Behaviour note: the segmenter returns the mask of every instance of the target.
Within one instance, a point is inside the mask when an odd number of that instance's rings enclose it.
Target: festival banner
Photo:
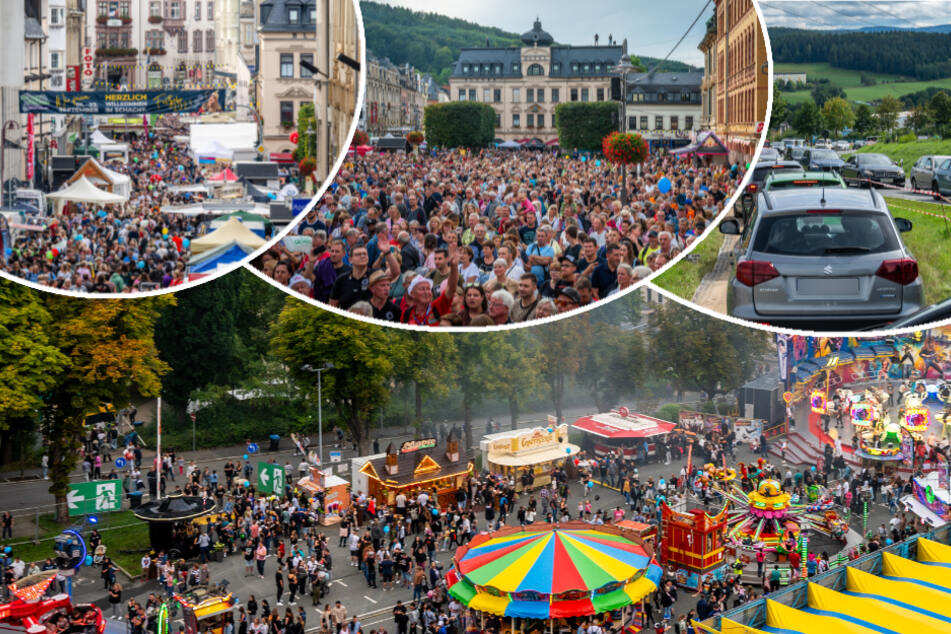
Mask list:
[[[790,342],[790,335],[786,334],[776,334],[776,344],[778,356],[779,370],[779,378],[785,383],[788,377],[789,363],[789,359],[790,357],[788,353]]]
[[[72,93],[57,91],[19,91],[19,112],[24,113],[78,114],[89,115],[129,115],[192,112],[213,112],[220,111],[226,102],[225,89],[184,90],[100,91]]]
[[[27,118],[27,151],[26,174],[26,178],[32,186],[34,174],[34,142],[35,138],[34,129],[34,118],[33,114],[29,114]]]

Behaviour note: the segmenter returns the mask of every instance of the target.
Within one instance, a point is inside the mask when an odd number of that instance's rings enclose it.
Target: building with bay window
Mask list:
[[[617,77],[616,66],[623,56],[627,56],[627,41],[617,45],[610,35],[606,45],[599,45],[597,34],[594,46],[567,46],[555,44],[552,36],[542,29],[541,20],[536,20],[531,30],[522,35],[522,47],[463,48],[449,78],[450,99],[454,101],[477,101],[492,105],[496,112],[496,137],[502,141],[532,139],[551,144],[556,143],[558,134],[555,123],[555,109],[559,103],[611,101],[611,77]]]

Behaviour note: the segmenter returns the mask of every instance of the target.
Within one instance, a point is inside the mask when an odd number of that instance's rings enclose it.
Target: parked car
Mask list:
[[[923,292],[917,262],[900,237],[900,233],[912,230],[912,223],[906,219],[892,217],[880,193],[813,187],[761,193],[744,228],[733,218],[721,221],[720,232],[740,236],[735,274],[731,282],[732,316],[775,325],[813,329],[850,329],[897,320],[922,308]]]
[[[792,172],[770,173],[761,189],[768,192],[805,187],[824,187],[844,189],[846,185],[840,176],[834,172],[810,171]]]
[[[824,139],[817,141],[814,145],[814,149],[824,149],[831,150],[832,147],[830,141]]]
[[[779,150],[773,147],[765,147],[761,150],[758,161],[778,161],[782,159],[782,156]]]
[[[847,185],[856,184],[863,186],[872,186],[872,181],[894,185],[903,188],[905,184],[905,175],[903,170],[899,167],[886,155],[874,153],[854,154],[845,162],[840,172]]]
[[[787,148],[785,154],[785,159],[788,160],[795,161],[801,164],[802,158],[805,153],[809,148],[802,146],[793,146]]]
[[[812,171],[837,171],[842,168],[844,162],[835,151],[828,149],[821,149],[817,147],[815,148],[807,149],[803,155],[801,163],[805,169]]]
[[[938,195],[951,195],[951,157],[941,162],[934,171],[935,190]]]
[[[739,218],[745,218],[755,201],[756,194],[763,186],[768,176],[774,173],[801,173],[802,167],[796,162],[787,160],[769,161],[761,160],[754,165],[750,180],[739,200],[738,204],[734,204],[733,215]]]
[[[833,145],[833,149],[836,151],[847,151],[850,149],[850,145],[848,141],[842,140],[837,140]]]
[[[911,168],[910,173],[910,180],[912,189],[924,189],[938,192],[938,184],[935,178],[935,172],[942,163],[947,159],[951,159],[951,156],[945,155],[926,155],[919,158]]]

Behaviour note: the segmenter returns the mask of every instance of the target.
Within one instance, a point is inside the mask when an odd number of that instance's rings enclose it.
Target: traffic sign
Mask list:
[[[123,468],[127,465],[127,461],[124,457],[120,457],[115,459],[115,464],[117,468]]]
[[[258,483],[257,488],[259,492],[283,495],[285,486],[285,472],[282,466],[261,461],[258,464]]]
[[[120,479],[110,480],[76,483],[70,484],[67,496],[68,516],[75,516],[84,515],[121,510],[121,496],[122,488]]]

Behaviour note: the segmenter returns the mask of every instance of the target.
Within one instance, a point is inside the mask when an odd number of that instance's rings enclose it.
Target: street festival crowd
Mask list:
[[[0,258],[0,268],[13,275],[41,285],[76,292],[127,293],[176,286],[186,281],[189,238],[198,232],[196,218],[180,214],[161,213],[161,207],[197,200],[201,193],[171,191],[173,187],[201,183],[216,170],[198,164],[190,154],[188,146],[174,142],[175,128],[157,126],[146,134],[125,136],[130,149],[128,164],[115,160],[102,163],[108,169],[131,176],[132,192],[128,201],[114,204],[68,203],[60,213],[47,220],[36,218],[43,228],[14,230],[16,237],[4,263]]]
[[[398,495],[392,508],[381,505],[362,491],[352,491],[352,507],[335,528],[320,530],[322,493],[311,495],[294,484],[295,466],[287,460],[285,495],[266,495],[254,492],[254,468],[248,460],[228,461],[220,474],[172,452],[163,456],[161,484],[165,493],[214,497],[221,512],[208,525],[178,524],[175,532],[190,544],[191,562],[154,550],[142,556],[142,579],[156,580],[165,591],[150,593],[144,604],[134,598],[125,600],[115,565],[104,552],[98,567],[113,619],[126,620],[131,634],[155,633],[157,610],[165,598],[198,584],[215,584],[208,563],[212,549],[243,559],[244,575],[274,579],[273,591],[262,590],[241,599],[234,622],[222,634],[302,634],[308,621],[323,634],[358,634],[364,630],[357,615],[350,613],[340,596],[330,598],[332,581],[343,566],[358,567],[368,587],[386,592],[399,588],[413,589],[411,602],[397,602],[392,613],[397,634],[457,634],[478,629],[498,634],[506,625],[497,617],[486,613],[484,622],[447,593],[445,556],[480,533],[507,525],[579,519],[597,525],[628,519],[657,526],[662,500],[673,505],[686,495],[689,505],[705,504],[712,510],[723,504],[700,465],[735,460],[738,441],[731,419],[725,417],[719,427],[678,427],[649,455],[646,443],[630,452],[596,456],[584,453],[552,471],[552,486],[536,487],[530,469],[519,474],[520,493],[513,478],[481,472],[473,475],[456,495],[455,507],[437,508],[435,492],[422,492],[412,497]],[[751,491],[760,477],[778,478],[798,502],[810,487],[822,487],[842,506],[858,514],[864,501],[888,507],[892,520],[868,531],[863,542],[846,553],[851,560],[927,528],[916,517],[901,510],[898,498],[911,491],[911,481],[867,469],[853,471],[829,445],[823,463],[799,471],[767,461],[771,443],[762,435],[749,441],[757,461],[740,469],[742,489]],[[779,588],[778,576],[758,563],[759,591],[742,576],[742,566],[722,580],[704,584],[694,595],[696,606],[682,613],[674,613],[678,597],[673,569],[666,569],[659,590],[643,603],[645,623],[659,632],[691,633],[690,619],[704,619]],[[143,479],[142,451],[132,443],[121,449],[122,440],[101,426],[90,431],[81,449],[86,479],[123,477],[125,488],[142,489],[157,479],[154,468]],[[13,548],[3,549],[4,591],[16,578],[56,567],[52,561],[26,563]],[[569,625],[578,634],[610,633],[612,623],[597,618],[576,618]],[[103,474],[101,464],[118,451],[128,458],[127,475]],[[830,568],[830,554],[810,552],[806,566],[809,577]],[[641,477],[638,470],[651,462],[671,467],[669,477]],[[611,508],[599,499],[607,486],[622,494],[625,502]],[[89,538],[90,552],[109,539],[94,529]],[[7,512],[2,517],[4,539],[12,537],[13,519]],[[350,557],[332,557],[330,544],[335,541]],[[691,472],[687,470],[688,437],[692,433]],[[296,474],[307,474],[309,466],[302,456]],[[927,463],[915,461],[918,476]],[[336,429],[338,445],[344,442],[343,432]],[[946,441],[931,450],[948,451]],[[448,431],[436,427],[431,432],[444,436]],[[308,593],[313,613],[304,608]],[[933,469],[938,456],[927,455]],[[387,634],[382,626],[369,634]],[[568,485],[581,483],[581,494]]]
[[[695,240],[724,206],[746,171],[741,165],[723,166],[656,153],[640,166],[640,176],[629,167],[627,204],[622,204],[620,175],[595,156],[541,152],[490,150],[475,152],[435,150],[418,154],[368,154],[343,165],[325,196],[296,227],[297,237],[275,245],[256,263],[266,275],[303,296],[378,320],[436,327],[499,325],[533,320],[582,307],[622,291],[664,266]]]

